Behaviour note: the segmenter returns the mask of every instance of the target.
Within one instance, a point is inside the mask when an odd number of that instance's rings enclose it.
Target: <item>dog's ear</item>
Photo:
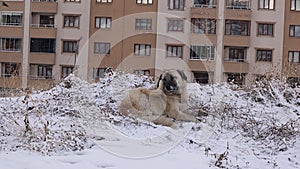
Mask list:
[[[161,73],[157,83],[156,88],[159,88],[160,81],[162,80],[163,73],[162,75]]]
[[[183,80],[187,81],[187,77],[184,72],[183,70],[177,70],[177,71]]]

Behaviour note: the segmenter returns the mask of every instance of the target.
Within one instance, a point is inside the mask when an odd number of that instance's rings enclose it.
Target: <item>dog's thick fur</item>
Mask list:
[[[130,90],[127,96],[125,97],[120,106],[120,112],[124,115],[129,116],[133,116],[145,120],[153,122],[156,124],[166,126],[175,127],[174,120],[189,121],[193,122],[197,121],[195,117],[191,115],[185,113],[188,107],[188,95],[186,87],[186,81],[187,79],[183,71],[175,70],[171,70],[161,74],[161,75],[157,83],[157,88],[152,90],[147,89],[143,88],[138,88]]]

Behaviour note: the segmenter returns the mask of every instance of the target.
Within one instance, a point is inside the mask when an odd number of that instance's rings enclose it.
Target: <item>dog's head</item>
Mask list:
[[[184,72],[180,70],[170,70],[160,75],[157,85],[157,89],[158,88],[162,89],[165,94],[170,95],[181,94],[182,90],[183,87],[184,89],[187,79],[187,78]]]

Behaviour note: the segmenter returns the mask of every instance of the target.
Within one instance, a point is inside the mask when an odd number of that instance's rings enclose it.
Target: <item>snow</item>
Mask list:
[[[90,84],[71,75],[53,89],[28,93],[21,97],[0,98],[0,169],[9,169],[70,168],[74,169],[85,168],[131,168],[165,168],[175,169],[187,168],[191,169],[198,168],[300,168],[299,160],[300,154],[300,88],[290,88],[287,84],[275,80],[258,83],[248,92],[229,85],[202,85],[191,83],[187,85],[189,94],[189,110],[202,121],[198,123],[189,123],[177,122],[178,128],[174,129],[167,127],[155,125],[145,121],[124,117],[118,113],[118,107],[129,89],[139,87],[154,88],[155,84],[150,77],[127,74],[120,74],[112,73],[98,83]]]

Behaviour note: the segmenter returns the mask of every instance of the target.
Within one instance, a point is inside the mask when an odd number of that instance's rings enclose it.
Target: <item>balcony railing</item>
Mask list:
[[[246,62],[246,59],[240,59],[228,58],[224,58],[224,61],[227,62]]]
[[[32,2],[57,2],[57,0],[32,0]]]
[[[238,9],[251,10],[251,7],[249,6],[237,5],[233,5],[235,6],[226,6],[226,8],[231,9]]]
[[[194,4],[193,7],[198,8],[215,8],[218,6],[216,5],[201,4]]]
[[[31,24],[31,27],[36,28],[54,28],[54,24]]]

